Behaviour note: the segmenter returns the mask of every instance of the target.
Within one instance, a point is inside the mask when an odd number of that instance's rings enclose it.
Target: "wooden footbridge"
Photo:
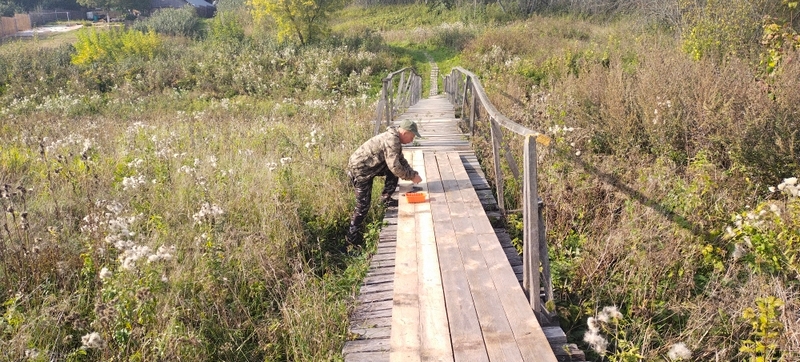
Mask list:
[[[498,117],[492,106],[479,103],[485,95],[477,79],[470,73],[457,67],[445,80],[446,95],[437,95],[436,87],[438,72],[432,72],[431,97],[420,100],[421,79],[411,70],[406,69],[390,74],[384,81],[383,100],[379,106],[376,128],[406,119],[416,120],[423,138],[403,147],[406,158],[422,177],[421,192],[426,195],[426,203],[409,203],[402,195],[412,190],[412,183],[400,181],[398,206],[388,208],[377,249],[359,294],[357,306],[350,319],[350,339],[343,348],[344,361],[582,361],[583,354],[573,345],[567,344],[565,334],[553,321],[553,315],[543,307],[543,302],[552,298],[543,228],[538,197],[530,191],[524,196],[526,229],[524,261],[511,244],[509,236],[495,221],[502,217],[503,201],[496,202],[470,143],[471,129],[475,128],[474,122],[482,115],[490,121],[493,135],[508,119]],[[525,160],[535,165],[536,132],[524,130],[526,150]],[[535,170],[525,166],[525,190],[535,190]],[[501,147],[497,133],[494,162],[498,164]],[[456,108],[469,117],[455,118]],[[496,186],[502,194],[502,181]],[[525,127],[510,125],[518,131]]]

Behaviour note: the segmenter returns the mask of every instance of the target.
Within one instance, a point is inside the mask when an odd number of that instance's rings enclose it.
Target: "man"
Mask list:
[[[398,127],[391,126],[384,132],[371,138],[359,147],[351,156],[348,163],[348,173],[355,189],[356,205],[346,238],[349,244],[361,244],[363,240],[361,228],[370,206],[373,180],[377,176],[385,176],[386,178],[381,200],[385,204],[393,204],[392,195],[397,187],[399,179],[410,180],[415,184],[419,184],[422,180],[418,173],[409,165],[402,152],[402,144],[411,143],[415,137],[420,137],[415,121],[403,120]]]

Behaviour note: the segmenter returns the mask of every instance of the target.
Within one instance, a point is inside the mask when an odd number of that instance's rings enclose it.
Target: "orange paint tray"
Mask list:
[[[406,198],[409,203],[418,203],[425,202],[425,195],[424,193],[416,192],[410,192],[405,194]]]

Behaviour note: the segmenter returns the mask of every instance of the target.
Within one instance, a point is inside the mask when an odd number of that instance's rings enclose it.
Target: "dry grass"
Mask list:
[[[766,188],[800,172],[794,148],[798,143],[796,92],[784,88],[796,78],[797,65],[789,62],[777,76],[765,80],[747,60],[731,59],[725,62],[694,61],[678,50],[677,38],[630,21],[620,21],[609,24],[566,18],[538,18],[485,32],[466,48],[467,68],[481,75],[495,105],[506,115],[534,129],[548,133],[555,141],[553,148],[540,150],[539,175],[540,194],[545,200],[549,242],[559,298],[557,302],[562,324],[576,342],[589,349],[583,342],[586,318],[610,304],[620,307],[624,315],[620,325],[625,334],[610,335],[610,356],[622,359],[630,345],[646,360],[664,360],[671,346],[682,341],[693,351],[692,360],[744,360],[750,355],[738,350],[744,340],[759,340],[742,316],[745,308],[755,308],[758,299],[771,295],[783,299],[781,335],[776,345],[785,361],[798,357],[793,295],[797,293],[796,266],[787,263],[777,276],[768,276],[733,257],[734,241],[722,236],[733,215],[773,197]],[[505,135],[515,154],[522,148],[518,139]],[[505,196],[512,209],[519,196],[512,189]],[[486,142],[478,152],[491,160]],[[792,244],[790,235],[781,242]]]

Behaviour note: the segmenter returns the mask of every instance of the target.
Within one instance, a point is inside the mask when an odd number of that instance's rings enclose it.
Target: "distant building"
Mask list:
[[[216,11],[216,6],[208,2],[201,0],[151,0],[151,6],[153,10],[164,8],[181,8],[188,5],[192,6],[199,16],[207,18],[213,17]]]

